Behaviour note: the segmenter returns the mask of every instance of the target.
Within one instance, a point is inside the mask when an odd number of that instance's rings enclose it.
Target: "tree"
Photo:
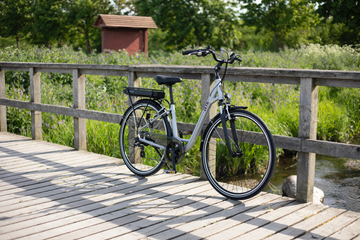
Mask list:
[[[2,23],[0,27],[0,36],[6,37],[13,36],[16,38],[17,46],[20,50],[20,39],[27,35],[29,28],[31,24],[32,20],[30,13],[30,0],[19,0],[15,1],[7,0],[0,0],[0,22]]]
[[[263,28],[267,29],[273,33],[274,49],[277,52],[279,40],[284,42],[286,35],[297,29],[302,28],[308,29],[313,26],[318,22],[318,17],[316,13],[314,4],[310,3],[306,0],[262,0],[260,4],[253,0],[245,0],[246,5],[243,6],[247,9],[247,12],[241,15],[246,25],[256,26],[258,30]]]
[[[122,15],[136,15],[138,11],[137,10],[135,5],[134,4],[136,0],[113,0],[114,4],[115,3],[117,10],[117,14]]]
[[[345,31],[343,31],[340,37],[342,44],[353,44],[360,43],[360,5],[358,0],[316,0],[319,5],[317,12],[321,15],[320,16],[324,17],[323,21],[330,19],[332,19],[332,23],[336,24],[337,23],[343,23],[345,26]]]
[[[74,2],[70,5],[69,10],[68,19],[68,23],[73,25],[77,31],[84,35],[86,42],[86,47],[89,54],[91,51],[91,47],[90,40],[91,36],[96,30],[93,25],[96,19],[99,14],[107,14],[113,11],[114,9],[109,0],[74,0]]]
[[[31,9],[34,15],[34,22],[32,26],[31,32],[31,36],[32,40],[35,44],[44,44],[47,46],[57,43],[60,41],[64,41],[69,30],[66,19],[66,15],[68,10],[68,0],[35,0],[33,5]]]
[[[151,16],[162,31],[166,33],[165,41],[167,45],[179,49],[191,44],[195,45],[210,44],[214,44],[216,48],[225,45],[229,47],[233,42],[232,40],[236,39],[239,35],[234,31],[235,27],[238,23],[238,17],[235,10],[230,7],[235,7],[233,1],[213,0],[214,1],[202,0],[142,0],[136,0],[134,4],[137,10],[138,15],[145,16]]]

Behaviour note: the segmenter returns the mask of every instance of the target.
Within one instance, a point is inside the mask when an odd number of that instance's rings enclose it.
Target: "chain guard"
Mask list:
[[[165,154],[167,162],[171,164],[172,165],[171,151],[174,149],[175,149],[175,161],[176,165],[180,164],[183,160],[185,156],[184,151],[183,143],[178,140],[174,139],[172,139],[172,142],[168,143],[166,149]]]

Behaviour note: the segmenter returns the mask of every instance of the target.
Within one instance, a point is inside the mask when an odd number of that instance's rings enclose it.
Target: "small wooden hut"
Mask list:
[[[156,24],[151,17],[133,16],[112,15],[100,14],[96,20],[94,24],[95,27],[102,27],[102,53],[106,50],[114,50],[116,51],[124,49],[131,55],[139,51],[147,53],[148,51],[148,28],[157,28]]]

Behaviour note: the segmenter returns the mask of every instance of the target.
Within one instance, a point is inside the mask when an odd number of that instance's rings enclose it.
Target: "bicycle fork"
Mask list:
[[[221,119],[223,127],[224,135],[227,147],[229,152],[232,157],[241,157],[243,154],[239,145],[239,143],[236,131],[235,118],[234,116],[231,116],[229,109],[229,104],[225,102],[225,107],[221,112]],[[230,140],[228,133],[226,121],[227,117],[230,121],[231,132],[236,150],[236,152],[232,150]],[[223,105],[223,101],[219,101],[219,107],[221,103],[222,106]]]

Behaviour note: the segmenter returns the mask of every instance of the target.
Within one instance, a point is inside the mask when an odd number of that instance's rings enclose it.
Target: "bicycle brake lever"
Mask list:
[[[208,51],[200,51],[196,53],[196,56],[199,57],[203,57],[207,56],[210,52]]]

